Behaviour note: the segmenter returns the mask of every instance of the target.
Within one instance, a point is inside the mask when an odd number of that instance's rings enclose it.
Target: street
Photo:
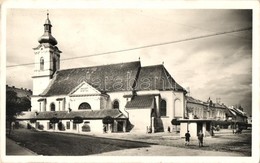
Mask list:
[[[212,138],[207,136],[204,140],[204,147],[198,147],[197,140],[193,135],[189,146],[184,146],[184,139],[173,133],[136,134],[130,133],[119,133],[97,134],[82,135],[66,133],[52,132],[41,132],[24,129],[19,129],[14,131],[10,138],[37,154],[40,155],[69,155],[73,156],[80,155],[88,155],[135,156],[251,156],[251,131],[246,131],[241,134],[233,134],[228,130],[224,130],[215,134],[216,136]]]

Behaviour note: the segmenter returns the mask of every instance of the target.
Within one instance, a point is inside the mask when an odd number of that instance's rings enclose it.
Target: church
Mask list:
[[[185,98],[186,90],[177,83],[162,64],[143,67],[140,61],[128,62],[115,64],[87,67],[60,70],[61,51],[57,46],[58,42],[52,35],[51,29],[52,27],[48,13],[47,18],[44,24],[44,33],[38,40],[39,44],[38,47],[33,48],[35,61],[33,78],[33,94],[31,97],[32,110],[24,114],[19,120],[27,120],[28,123],[37,129],[47,131],[80,132],[140,132],[144,133],[149,132],[160,132],[167,131],[168,127],[172,126],[171,119],[183,119],[185,110]],[[110,119],[109,123],[105,123],[103,119]]]

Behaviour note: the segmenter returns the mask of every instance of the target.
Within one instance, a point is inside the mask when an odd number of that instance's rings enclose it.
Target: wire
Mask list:
[[[97,56],[106,55],[115,53],[119,53],[123,52],[136,50],[153,47],[165,45],[177,43],[194,40],[205,38],[207,38],[215,36],[227,34],[244,31],[251,30],[252,30],[252,27],[249,27],[245,28],[237,29],[235,30],[222,32],[211,34],[199,36],[183,39],[167,42],[160,43],[148,45],[136,47],[135,48],[131,48],[120,50],[113,51],[107,52],[99,53],[88,55],[87,55],[76,57],[67,58],[61,59],[61,61],[65,61],[69,60],[85,58]],[[8,68],[22,66],[32,65],[35,64],[40,64],[38,63],[25,63],[23,64],[11,65],[5,66]]]
[[[170,22],[178,25],[183,26],[187,28],[194,29],[194,28],[197,29],[206,31],[211,32],[215,32],[217,31],[210,30],[205,28],[199,27],[192,25],[188,25],[174,21],[170,21]],[[165,22],[169,22],[169,20],[167,20],[153,16],[149,15],[146,15],[142,13],[143,14],[138,13],[133,11],[134,12],[129,11],[127,12],[132,14],[139,15],[146,17],[149,17],[155,19]],[[229,36],[228,34],[228,36],[240,38],[246,40],[250,40],[248,41],[252,40],[244,37],[243,37],[235,35],[230,34]]]

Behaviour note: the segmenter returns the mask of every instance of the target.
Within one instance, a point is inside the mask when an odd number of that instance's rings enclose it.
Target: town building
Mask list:
[[[15,92],[16,92],[17,97],[29,99],[27,100],[30,100],[32,93],[33,92],[29,89],[25,88],[18,88],[14,86],[12,86],[6,85],[6,92],[10,91]],[[30,109],[29,107],[28,109]]]
[[[180,122],[180,136],[184,136],[188,129],[190,133],[190,134],[196,137],[198,132],[201,130],[205,136],[208,136],[213,135],[212,132],[215,122],[222,122],[228,120],[226,119],[226,115],[227,107],[223,104],[215,103],[214,104],[210,98],[205,102],[194,98],[190,96],[186,96],[186,108],[185,112],[184,117],[185,118],[177,120]]]
[[[65,132],[101,132],[105,131],[114,132],[159,132],[167,130],[172,125],[171,120],[175,118],[180,119],[184,119],[185,109],[185,98],[186,90],[181,87],[172,77],[163,65],[142,66],[140,60],[138,61],[114,64],[60,70],[60,64],[61,52],[57,46],[58,42],[52,35],[51,29],[52,27],[48,13],[47,18],[44,24],[44,34],[38,39],[39,45],[35,48],[33,48],[35,61],[33,80],[33,94],[31,98],[32,107],[31,112],[26,112],[17,119],[24,120],[37,129],[49,131],[57,130]],[[105,117],[109,117],[113,119],[110,124],[103,124]]]

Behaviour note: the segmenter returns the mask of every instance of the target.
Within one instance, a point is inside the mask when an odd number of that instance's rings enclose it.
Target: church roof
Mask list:
[[[108,92],[131,91],[133,86],[136,91],[143,90],[169,90],[182,91],[186,92],[186,90],[179,85],[171,76],[168,72],[163,65],[157,65],[153,66],[141,67],[140,61],[135,61],[137,62],[132,62],[106,65],[71,69],[61,70],[57,71],[49,85],[46,89],[41,95],[44,96],[67,95],[75,88],[84,81],[96,89],[101,92]]]
[[[168,72],[163,65],[153,65],[155,66],[150,66],[142,67],[140,71],[140,72],[135,89],[136,90],[166,90],[185,91],[186,93],[186,90],[179,85],[172,77]]]
[[[132,101],[128,101],[125,107],[126,108],[151,108],[154,100],[154,95],[145,95],[141,96],[135,96],[130,100]]]
[[[65,95],[69,94],[72,90],[84,81],[96,89],[101,92],[108,92],[127,91],[131,90],[137,75],[138,70],[141,66],[139,61],[135,62],[132,62],[116,64],[104,65],[101,66],[87,67],[62,70],[57,71],[49,85],[45,91],[40,95],[46,96],[61,95]]]

